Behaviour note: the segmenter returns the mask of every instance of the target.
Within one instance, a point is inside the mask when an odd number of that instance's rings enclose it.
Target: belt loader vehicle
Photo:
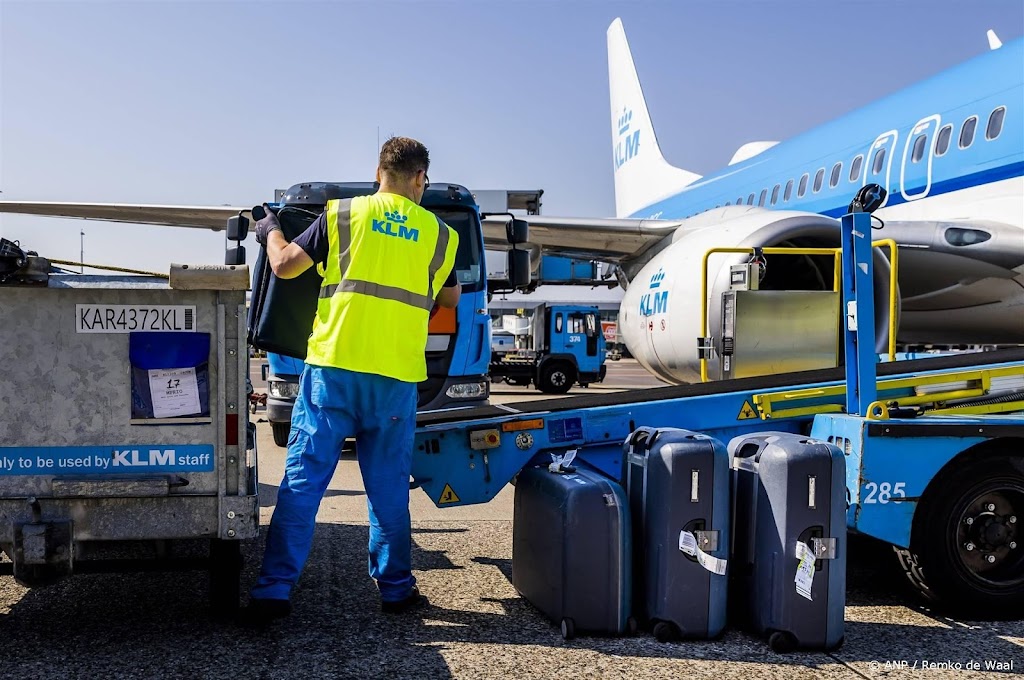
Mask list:
[[[720,363],[733,374],[694,384],[420,415],[412,476],[439,507],[490,501],[529,462],[545,464],[569,451],[615,480],[623,473],[623,442],[640,427],[681,427],[725,441],[765,431],[797,433],[839,447],[845,458],[846,528],[892,544],[911,583],[933,602],[980,619],[1019,615],[1024,609],[1024,535],[1020,528],[1024,504],[1024,347],[878,363],[873,329],[872,254],[868,213],[844,215],[841,257],[830,314],[827,300],[800,301],[823,325],[814,332],[832,338],[832,349],[817,357],[801,356],[798,370],[746,371],[758,360],[757,339],[743,315],[773,301],[749,288],[721,303],[723,344],[731,360]],[[736,280],[743,281],[752,270],[738,264]],[[766,250],[755,256],[783,257],[782,251]],[[708,342],[703,338],[697,344],[706,357]],[[896,261],[893,247],[891,276],[895,277]],[[802,338],[794,336],[788,340],[798,347]]]

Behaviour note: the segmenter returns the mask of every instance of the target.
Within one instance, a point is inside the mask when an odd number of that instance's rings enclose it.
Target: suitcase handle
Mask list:
[[[755,462],[757,461],[761,453],[767,447],[767,441],[763,440],[758,441],[749,441],[742,444],[733,456],[736,458],[754,458]]]
[[[644,426],[635,430],[626,441],[626,446],[627,452],[631,453],[637,447],[644,445],[651,447],[660,435],[660,429]]]

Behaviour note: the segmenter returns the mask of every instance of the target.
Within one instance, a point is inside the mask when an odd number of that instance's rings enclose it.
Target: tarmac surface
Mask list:
[[[367,575],[367,519],[365,501],[355,461],[345,456],[321,505],[312,555],[293,598],[294,612],[290,619],[260,632],[211,619],[207,604],[207,578],[204,572],[78,575],[50,587],[27,590],[8,577],[0,577],[0,669],[7,677],[361,678],[902,678],[1007,677],[1024,673],[1024,622],[972,622],[947,618],[920,605],[905,587],[888,548],[867,540],[851,540],[844,646],[834,653],[774,654],[760,638],[730,629],[718,641],[660,644],[647,632],[632,638],[581,638],[564,642],[557,627],[517,594],[511,584],[513,494],[510,486],[489,504],[438,510],[419,489],[412,496],[414,574],[431,604],[412,615],[381,615],[376,589]],[[285,452],[274,445],[267,422],[258,423],[262,524],[270,521]],[[609,383],[588,388],[607,390],[658,385],[634,361],[609,362]],[[254,582],[262,553],[262,538],[244,545],[243,590]],[[494,402],[508,402],[539,394],[535,390],[497,385]],[[1003,671],[985,670],[986,664],[1003,663]]]

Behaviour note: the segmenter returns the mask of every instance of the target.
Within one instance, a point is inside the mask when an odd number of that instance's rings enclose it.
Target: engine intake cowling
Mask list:
[[[648,262],[635,270],[621,306],[620,331],[631,353],[650,371],[670,383],[697,382],[701,379],[696,339],[710,334],[714,339],[714,357],[709,363],[708,377],[718,377],[722,345],[720,328],[722,316],[722,293],[730,289],[729,266],[748,261],[749,255],[715,254],[708,258],[707,299],[701,300],[702,259],[709,249],[723,247],[775,247],[836,248],[840,242],[840,221],[817,214],[740,207],[716,209],[686,221]],[[834,276],[834,259],[831,255],[815,256],[767,256],[767,266],[759,290],[792,291],[832,291]],[[886,351],[889,325],[889,265],[885,253],[875,248],[874,259],[875,334],[877,351]],[[780,365],[785,363],[783,354],[795,357],[808,350],[810,340],[797,331],[801,320],[793,318],[792,331],[786,339],[772,338],[773,352],[779,352]],[[709,332],[701,328],[701,305],[707,305]]]

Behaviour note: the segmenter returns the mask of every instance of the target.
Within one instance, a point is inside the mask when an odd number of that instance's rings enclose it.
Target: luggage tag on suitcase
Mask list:
[[[548,467],[549,471],[556,474],[571,473],[577,470],[569,464],[574,460],[579,449],[572,449],[567,451],[562,455],[550,454],[552,462]]]
[[[813,600],[811,593],[815,568],[815,557],[812,550],[805,543],[798,541],[796,547],[796,554],[799,561],[796,572],[795,579],[796,590],[799,595],[809,600]]]
[[[679,545],[679,550],[692,557],[695,557],[698,563],[709,572],[721,576],[726,574],[727,570],[727,560],[713,556],[703,551],[699,544],[700,542],[694,532],[684,530],[680,532]],[[704,542],[709,539],[703,538]]]

